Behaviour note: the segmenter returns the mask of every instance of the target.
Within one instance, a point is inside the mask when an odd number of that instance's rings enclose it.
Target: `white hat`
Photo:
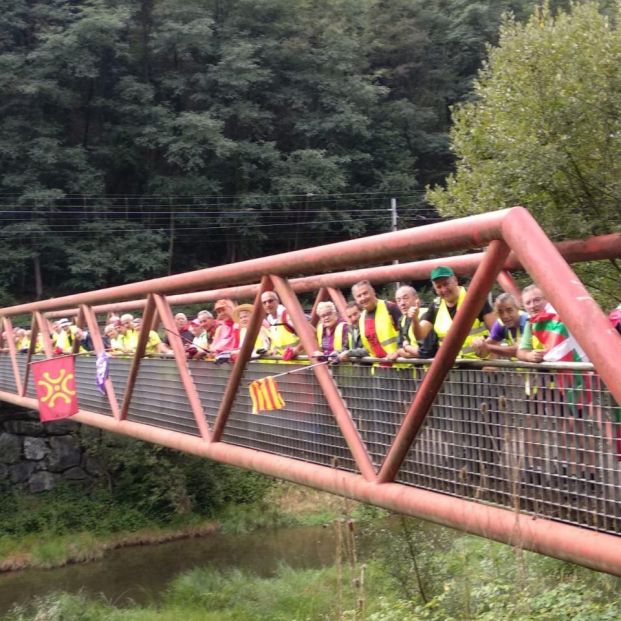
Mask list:
[[[59,320],[57,325],[60,327],[68,326],[72,324],[71,323],[67,318],[63,318]]]

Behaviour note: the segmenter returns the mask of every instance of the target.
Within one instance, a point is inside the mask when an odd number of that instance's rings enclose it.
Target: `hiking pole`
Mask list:
[[[194,342],[178,333],[172,330],[166,329],[168,328],[162,327],[165,331],[178,337],[184,342],[189,344],[190,345],[199,349],[208,354],[212,354],[211,353],[208,349],[206,349],[201,346],[194,343]]]

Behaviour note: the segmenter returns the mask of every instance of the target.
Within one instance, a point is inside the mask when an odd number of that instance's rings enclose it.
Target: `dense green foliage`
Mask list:
[[[178,577],[158,605],[120,609],[101,601],[88,601],[85,597],[57,594],[36,602],[32,611],[17,611],[10,617],[11,621],[32,619],[90,621],[121,621],[191,619],[226,621],[331,621],[495,621],[499,620],[532,621],[602,621],[618,619],[621,612],[619,579],[473,537],[453,537],[440,546],[428,527],[417,533],[415,524],[405,538],[397,536],[393,543],[400,545],[399,554],[386,540],[377,542],[379,557],[362,565],[358,561],[342,565],[337,557],[335,567],[318,570],[291,570],[283,567],[274,578],[261,578],[240,572],[220,573],[210,568],[200,568]],[[424,597],[418,592],[409,593],[407,589],[418,582],[413,569],[404,574],[407,584],[396,578],[393,566],[412,556],[413,545],[417,547],[418,572],[427,589]]]
[[[31,495],[15,492],[4,492],[0,510],[0,538],[6,537],[12,540],[35,534],[41,537],[47,532],[56,536],[83,531],[98,535],[122,531],[129,532],[149,526],[175,525],[196,518],[211,517],[231,504],[260,503],[272,480],[257,474],[226,466],[157,446],[153,446],[131,439],[102,434],[96,430],[90,430],[89,446],[101,466],[101,477],[98,484],[90,491],[77,487],[68,487],[41,494]]]
[[[388,197],[399,197],[401,226],[413,225],[433,215],[423,199],[424,185],[441,181],[453,165],[448,140],[450,106],[469,97],[472,80],[484,57],[486,44],[496,42],[502,11],[512,10],[518,19],[526,19],[537,0],[230,0],[89,0],[78,3],[16,0],[4,7],[0,20],[0,84],[4,98],[0,114],[0,230],[4,250],[0,259],[0,302],[109,285],[385,230],[390,226]]]
[[[452,144],[457,156],[457,172],[449,177],[447,187],[429,192],[430,201],[445,215],[465,215],[517,204],[527,206],[549,234],[579,237],[607,232],[621,226],[619,203],[621,199],[621,31],[619,3],[592,1],[574,4],[570,10],[555,14],[546,6],[537,11],[525,25],[507,17],[501,27],[499,46],[490,49],[488,61],[475,82],[475,98],[457,108],[451,133]]]

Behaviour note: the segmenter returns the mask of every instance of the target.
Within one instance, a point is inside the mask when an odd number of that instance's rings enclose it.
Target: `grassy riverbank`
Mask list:
[[[353,504],[349,501],[316,491],[284,483],[261,479],[255,474],[250,482],[244,478],[247,487],[246,496],[250,502],[223,502],[205,512],[192,512],[158,515],[141,509],[133,502],[114,502],[109,493],[101,490],[90,495],[74,489],[65,489],[37,496],[13,495],[0,512],[0,572],[17,570],[31,567],[50,568],[100,559],[109,550],[132,545],[146,545],[179,539],[209,535],[218,530],[238,533],[281,526],[325,524],[351,510]]]
[[[158,604],[117,608],[110,602],[57,593],[36,602],[28,609],[16,610],[4,619],[8,621],[62,621],[195,621],[585,621],[615,621],[621,618],[620,583],[618,579],[470,536],[454,538],[448,548],[439,547],[427,528],[417,534],[415,522],[410,522],[410,544],[395,558],[390,544],[383,550],[378,544],[378,555],[363,565],[356,559],[355,549],[346,544],[348,527],[343,530],[342,546],[336,545],[334,567],[318,570],[294,570],[284,567],[272,578],[262,578],[242,572],[220,573],[211,569],[199,568],[176,578]],[[399,575],[409,563],[409,570]],[[343,521],[335,527],[343,528]]]

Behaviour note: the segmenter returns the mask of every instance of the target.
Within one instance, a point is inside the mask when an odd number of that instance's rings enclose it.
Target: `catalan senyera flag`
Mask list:
[[[276,381],[273,377],[270,376],[251,382],[249,386],[249,391],[252,402],[252,413],[257,414],[263,411],[269,411],[281,409],[285,406],[285,402],[281,394],[278,389]]]
[[[32,363],[32,372],[39,408],[39,417],[42,422],[46,422],[65,418],[77,413],[78,407],[75,386],[74,356],[62,356]]]

